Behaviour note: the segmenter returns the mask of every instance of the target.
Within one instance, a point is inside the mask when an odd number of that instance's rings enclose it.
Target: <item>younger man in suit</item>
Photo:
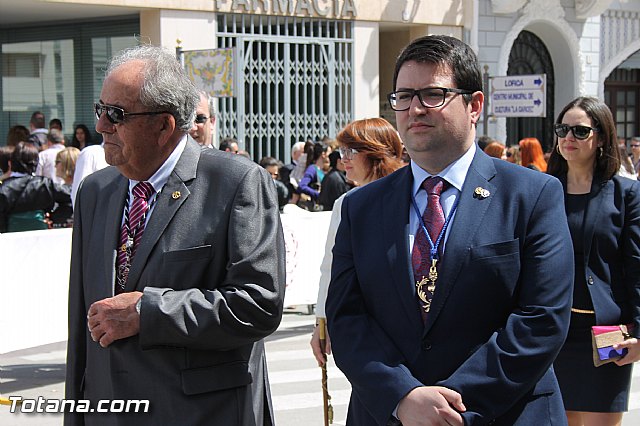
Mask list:
[[[238,156],[200,147],[188,134],[192,126],[199,95],[172,53],[153,46],[141,46],[124,51],[110,61],[99,102],[95,104],[98,132],[103,136],[106,161],[111,165],[88,176],[79,187],[75,208],[70,282],[66,398],[91,401],[93,410],[99,400],[149,401],[148,413],[66,413],[65,425],[225,425],[260,426],[273,423],[262,339],[276,330],[282,315],[285,277],[284,246],[277,201],[270,177],[262,168]]]
[[[562,187],[555,178],[488,157],[475,146],[476,126],[483,108],[482,79],[477,60],[470,47],[450,36],[428,36],[413,41],[397,58],[393,90],[388,99],[396,112],[398,130],[411,158],[411,165],[349,194],[344,200],[340,225],[336,238],[327,306],[328,325],[335,361],[353,385],[347,424],[364,426],[392,424],[415,425],[558,425],[566,423],[559,388],[551,365],[566,336],[573,284],[573,251],[564,212]]]

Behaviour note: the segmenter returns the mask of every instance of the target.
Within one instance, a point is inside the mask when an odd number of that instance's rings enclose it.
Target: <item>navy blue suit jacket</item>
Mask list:
[[[426,325],[423,325],[413,284],[408,242],[410,198],[413,177],[409,166],[349,194],[342,205],[342,217],[334,248],[332,274],[327,303],[328,326],[336,363],[353,385],[347,423],[351,425],[385,425],[401,399],[413,388],[424,385],[440,385],[459,391],[468,410],[463,415],[466,424],[567,424],[552,364],[566,337],[572,300],[573,272],[573,252],[564,209],[562,186],[556,178],[490,157],[478,150],[468,171],[440,265],[436,291]],[[478,186],[491,192],[487,198],[473,196]]]
[[[591,296],[596,314],[596,324],[611,325],[631,322],[635,324],[634,336],[640,339],[640,182],[615,175],[610,181],[594,178],[589,196],[583,227],[584,255],[583,264],[580,270],[584,271],[586,283]],[[561,176],[560,180],[566,187],[566,176]]]

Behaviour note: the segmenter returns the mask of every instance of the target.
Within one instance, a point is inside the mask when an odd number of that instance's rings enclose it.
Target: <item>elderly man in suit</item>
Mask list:
[[[187,134],[192,125],[199,94],[171,53],[149,45],[128,50],[111,59],[99,101],[95,106],[98,132],[103,135],[106,160],[111,166],[87,176],[78,191],[75,213],[70,282],[66,398],[90,400],[93,413],[66,413],[65,425],[234,425],[253,426],[273,423],[262,339],[276,329],[281,319],[284,293],[284,244],[276,199],[270,176],[261,168],[241,157],[201,147]],[[98,400],[148,400],[148,412],[109,414],[96,412]]]
[[[476,57],[471,48],[453,37],[429,36],[414,40],[398,57],[390,103],[396,114],[398,130],[411,157],[411,165],[349,194],[344,200],[340,226],[336,238],[327,306],[328,324],[335,360],[353,386],[346,424],[363,426],[393,424],[412,425],[559,425],[567,423],[552,363],[566,336],[572,297],[573,253],[562,201],[562,186],[556,178],[489,157],[475,146],[475,129],[483,108],[482,79]]]

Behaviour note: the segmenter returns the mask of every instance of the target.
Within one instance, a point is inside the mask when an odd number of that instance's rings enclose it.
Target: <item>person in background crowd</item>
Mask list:
[[[89,145],[81,150],[75,165],[75,170],[73,179],[71,195],[72,199],[72,203],[75,207],[75,199],[79,186],[84,178],[95,171],[108,167],[105,157],[105,153],[103,143],[95,145]]]
[[[239,150],[239,147],[237,139],[229,137],[228,138],[224,138],[220,143],[219,150],[233,153],[234,154],[238,154]]]
[[[57,183],[62,184],[63,180],[56,175],[56,157],[59,152],[65,148],[65,142],[63,132],[54,128],[47,135],[47,148],[43,150],[39,153],[39,157],[38,166],[36,170],[36,175],[48,177]]]
[[[290,195],[289,199],[291,203],[296,204],[299,198],[297,191],[299,180],[295,178],[293,172],[297,166],[303,153],[305,142],[296,142],[291,148],[291,163],[282,166],[279,172],[280,179],[287,187]]]
[[[565,408],[570,426],[594,425],[603,426],[621,425],[622,413],[628,409],[632,364],[640,359],[640,225],[640,183],[617,175],[620,165],[620,158],[616,140],[616,127],[612,114],[606,105],[595,98],[579,97],[567,104],[558,115],[554,129],[556,135],[555,148],[550,158],[548,173],[561,179],[565,192],[564,203],[574,249],[575,280],[568,337],[554,363],[554,368],[560,384]],[[635,326],[632,337],[613,349],[625,348],[629,351],[622,359],[596,368],[593,362],[593,350],[591,340],[591,327],[595,325],[616,325],[629,323]]]
[[[322,190],[319,195],[318,202],[322,207],[322,211],[329,211],[333,210],[334,202],[341,196],[354,186],[346,179],[345,167],[341,159],[336,146],[336,150],[331,152],[328,156],[330,165],[330,170],[325,176],[322,182]]]
[[[190,132],[190,135],[202,146],[212,148],[213,140],[213,130],[215,127],[215,110],[214,106],[215,102],[214,98],[204,91],[199,91],[199,102],[196,108],[196,114],[194,122],[194,126]]]
[[[48,229],[48,224],[45,219],[45,215],[53,210],[56,204],[71,204],[70,189],[63,185],[57,184],[47,177],[36,176],[35,172],[38,162],[39,151],[33,144],[26,142],[20,142],[15,147],[10,159],[11,171],[9,178],[5,179],[0,187],[0,232],[14,232],[43,229]]]
[[[77,159],[81,151],[74,147],[68,147],[57,152],[55,163],[56,176],[63,181],[63,185],[67,186],[69,191],[71,190]],[[49,215],[50,224],[52,228],[68,228],[73,226],[73,207],[70,199],[70,203],[58,204]]]
[[[239,150],[235,153],[248,159],[249,160],[253,161],[250,153],[246,150]]]
[[[276,189],[278,198],[278,202],[280,210],[288,203],[289,198],[289,194],[288,189],[284,183],[279,180],[279,171],[282,165],[278,160],[273,157],[263,157],[259,162],[260,166],[267,170],[267,171],[271,176],[274,182]]]
[[[397,132],[389,122],[381,118],[372,118],[353,121],[343,128],[336,137],[339,147],[337,152],[346,171],[346,178],[352,181],[357,181],[362,186],[388,175],[406,165],[402,162],[403,145]],[[325,357],[321,347],[318,326],[320,319],[326,319],[325,306],[331,277],[332,251],[341,218],[341,207],[346,194],[342,194],[334,203],[326,241],[316,306],[316,324],[310,344],[315,358],[320,366],[325,363]],[[325,350],[326,354],[331,354],[331,341],[327,331]]]
[[[0,149],[0,186],[3,181],[9,177],[11,173],[10,161],[11,155],[15,147],[13,146],[2,146]]]
[[[284,239],[272,179],[264,169],[243,158],[200,146],[188,134],[193,125],[198,92],[172,51],[145,44],[120,51],[109,62],[99,99],[94,106],[97,120],[96,129],[103,137],[106,160],[111,166],[85,177],[76,196],[69,290],[69,331],[65,391],[67,400],[89,400],[93,405],[104,399],[148,400],[151,409],[140,416],[123,413],[90,413],[65,412],[65,425],[103,424],[188,425],[274,425],[263,339],[277,329],[283,312],[285,278]]]
[[[27,142],[29,138],[30,134],[29,130],[25,126],[19,125],[13,125],[9,130],[7,136],[7,146],[15,146],[19,142]]]
[[[506,147],[498,142],[490,142],[483,150],[486,154],[492,157],[501,159],[505,160],[507,159],[506,152]]]
[[[54,118],[49,121],[49,131],[53,130],[51,129],[56,129],[61,132],[63,132],[63,126],[61,120],[57,118]]]
[[[343,199],[340,225],[336,235],[326,310],[334,360],[353,386],[346,424],[360,426],[396,424],[411,425],[563,425],[563,406],[552,364],[565,338],[569,320],[573,271],[565,271],[572,258],[570,236],[561,202],[563,189],[558,179],[487,156],[476,145],[476,125],[481,118],[484,103],[482,76],[476,55],[470,47],[454,37],[435,35],[417,38],[398,55],[389,102],[396,115],[397,128],[411,158],[411,165],[350,193]]]
[[[545,160],[541,144],[537,138],[525,138],[519,141],[521,164],[524,167],[543,172],[547,172],[547,164]]]
[[[88,146],[93,145],[93,140],[92,135],[87,126],[83,124],[79,124],[75,126],[73,138],[69,146],[82,150]]]
[[[45,123],[45,115],[39,111],[35,111],[31,116],[29,125],[30,129],[30,135],[28,141],[38,148],[41,152],[46,147],[48,130]]]
[[[477,138],[477,142],[479,149],[484,151],[487,146],[492,143],[497,141],[491,137],[486,135],[482,135],[484,136],[480,136]]]
[[[618,149],[620,157],[621,165],[617,175],[631,179],[637,179],[637,173],[636,173],[630,158],[628,154],[625,146],[618,145]]]
[[[520,149],[519,145],[513,145],[509,147],[508,146],[506,153],[506,161],[507,161],[514,164],[521,165],[521,162]]]
[[[320,192],[321,184],[325,174],[325,160],[330,152],[328,146],[320,142],[307,142],[305,145],[305,151],[306,157],[305,172],[302,179],[300,180],[298,189],[300,193],[306,195],[310,202],[306,200],[309,204],[313,203],[313,208],[306,206],[310,210],[319,210],[319,205],[317,202]]]
[[[640,174],[640,138],[635,137],[632,138],[630,143],[631,153],[631,158],[636,174]]]

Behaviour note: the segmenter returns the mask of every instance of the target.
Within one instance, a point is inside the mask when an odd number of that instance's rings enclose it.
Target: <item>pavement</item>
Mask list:
[[[315,320],[305,306],[302,310],[288,309],[278,330],[267,339],[266,346],[268,367],[277,426],[323,426],[323,405],[321,387],[321,373],[310,350],[309,342]],[[66,341],[0,354],[0,397],[6,398],[17,395],[35,400],[40,396],[47,399],[63,398],[64,392]],[[346,413],[350,392],[349,383],[330,358],[328,368],[328,387],[334,411],[334,425],[345,426]],[[0,426],[60,426],[63,422],[60,414],[10,413],[10,406],[0,405]],[[640,367],[636,366],[633,377],[630,410],[623,418],[623,426],[640,426]]]

